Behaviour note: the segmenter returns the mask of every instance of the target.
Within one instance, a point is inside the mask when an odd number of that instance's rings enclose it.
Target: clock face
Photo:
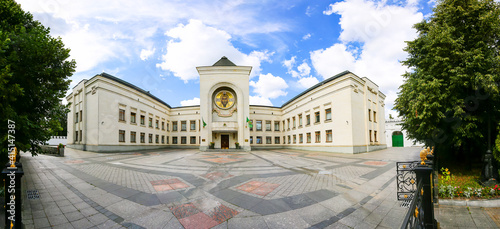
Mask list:
[[[234,104],[235,100],[234,96],[231,92],[227,91],[219,91],[215,97],[215,103],[218,108],[223,109],[227,109],[231,108]]]

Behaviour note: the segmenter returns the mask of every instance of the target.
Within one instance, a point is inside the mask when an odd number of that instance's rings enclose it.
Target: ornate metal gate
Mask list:
[[[409,200],[413,199],[417,186],[416,174],[414,170],[419,163],[417,160],[413,162],[397,162],[397,196],[398,200]]]

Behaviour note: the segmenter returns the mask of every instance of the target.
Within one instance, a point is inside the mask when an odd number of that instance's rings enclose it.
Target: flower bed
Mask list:
[[[496,185],[491,187],[484,187],[480,185],[479,181],[480,175],[480,171],[474,170],[464,174],[460,173],[455,174],[451,174],[451,171],[447,168],[442,168],[439,177],[439,197],[447,199],[465,199],[472,200],[487,199],[491,199],[500,198],[500,185]]]

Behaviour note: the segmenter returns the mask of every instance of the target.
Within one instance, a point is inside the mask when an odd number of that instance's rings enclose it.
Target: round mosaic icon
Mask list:
[[[234,96],[231,92],[227,91],[219,91],[215,97],[215,103],[218,108],[223,109],[227,109],[231,108],[234,104],[235,100]]]

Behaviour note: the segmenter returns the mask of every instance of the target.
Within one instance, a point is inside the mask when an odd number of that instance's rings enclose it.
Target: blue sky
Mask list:
[[[399,87],[403,81],[402,74],[408,70],[399,63],[407,57],[403,49],[405,45],[404,41],[413,40],[417,33],[411,26],[430,15],[435,0],[389,0],[383,1],[361,0],[328,1],[320,0],[304,0],[276,1],[260,0],[250,1],[236,0],[190,1],[172,0],[168,1],[154,0],[145,1],[127,0],[46,1],[32,0],[18,0],[24,10],[31,12],[35,18],[50,28],[52,36],[59,36],[71,51],[71,57],[77,61],[76,73],[71,77],[73,87],[83,79],[88,79],[102,72],[106,72],[149,91],[172,106],[194,105],[199,103],[199,79],[195,66],[209,66],[225,55],[236,64],[253,67],[250,83],[250,104],[279,106],[311,86],[347,69],[361,77],[368,77],[377,84],[386,96],[386,116],[397,113],[391,110]]]

